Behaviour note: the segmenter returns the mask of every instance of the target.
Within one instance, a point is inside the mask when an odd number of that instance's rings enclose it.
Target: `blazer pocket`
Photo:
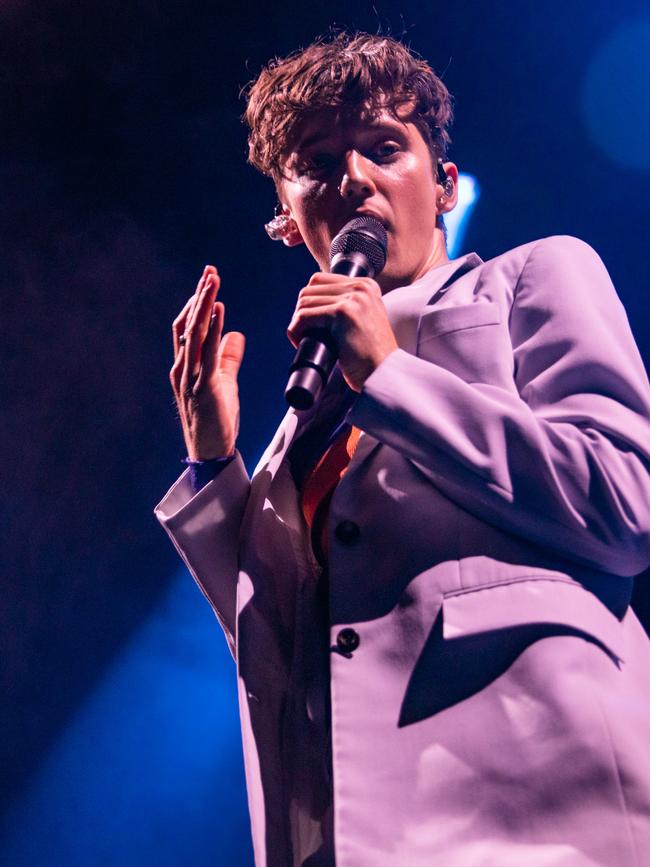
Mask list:
[[[424,310],[418,325],[418,346],[444,334],[466,329],[499,324],[501,320],[499,306],[493,302],[476,302],[471,304],[446,307],[434,307]]]
[[[445,594],[442,601],[443,637],[447,641],[482,633],[533,625],[559,625],[586,634],[617,660],[623,660],[624,650],[621,623],[596,596],[577,583],[560,577],[554,578],[526,576],[506,583]]]
[[[476,303],[467,305],[425,310],[421,317],[418,328],[417,356],[446,369],[468,383],[484,383],[515,390],[513,373],[514,367],[513,353],[506,321],[502,322],[498,305],[492,302]]]
[[[421,721],[474,696],[502,676],[526,649],[540,639],[558,636],[575,636],[599,646],[616,666],[623,658],[623,636],[620,622],[593,594],[565,578],[529,577],[481,588],[444,594],[441,608],[410,678],[399,715],[399,726],[405,726]]]

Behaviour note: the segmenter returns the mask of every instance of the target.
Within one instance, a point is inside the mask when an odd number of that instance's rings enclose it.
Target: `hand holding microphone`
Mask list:
[[[351,388],[360,392],[363,381],[389,352],[398,347],[387,318],[379,287],[372,278],[380,273],[386,263],[387,237],[383,226],[375,217],[361,216],[347,223],[333,240],[330,249],[330,273],[316,273],[299,296],[297,308],[287,333],[295,346],[299,343],[298,351],[292,364],[285,396],[289,404],[298,409],[308,409],[313,405],[339,356],[343,374]]]

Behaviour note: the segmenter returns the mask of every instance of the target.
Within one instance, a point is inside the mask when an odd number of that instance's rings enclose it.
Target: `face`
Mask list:
[[[386,266],[377,280],[384,292],[401,285],[408,285],[434,265],[447,260],[443,233],[436,225],[437,215],[453,208],[456,198],[457,169],[452,163],[444,164],[448,174],[454,181],[454,195],[443,198],[442,187],[437,181],[429,148],[415,125],[386,111],[373,119],[342,119],[333,109],[309,120],[299,130],[296,143],[284,166],[284,177],[278,184],[278,191],[285,210],[295,221],[295,231],[288,243],[305,243],[323,271],[328,271],[330,241],[351,218],[364,214],[377,217],[386,227],[388,238],[388,254]]]

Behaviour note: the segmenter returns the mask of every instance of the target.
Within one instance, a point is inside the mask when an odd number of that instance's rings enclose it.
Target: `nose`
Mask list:
[[[372,178],[372,162],[366,159],[355,150],[347,151],[344,161],[344,174],[339,189],[341,196],[348,201],[358,200],[362,201],[370,197],[377,191]]]

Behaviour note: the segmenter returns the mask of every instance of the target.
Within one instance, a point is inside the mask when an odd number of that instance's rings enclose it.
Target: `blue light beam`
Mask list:
[[[236,669],[216,619],[186,572],[172,587],[158,610],[133,638],[60,739],[33,780],[30,788],[8,813],[0,830],[0,863],[20,867],[141,867],[146,864],[167,867],[231,865],[237,867],[253,865],[246,803],[236,696]]]
[[[449,258],[455,258],[461,255],[462,245],[470,217],[476,203],[480,196],[480,187],[476,179],[472,175],[461,173],[458,180],[458,201],[454,210],[444,216],[447,232],[447,245]]]

